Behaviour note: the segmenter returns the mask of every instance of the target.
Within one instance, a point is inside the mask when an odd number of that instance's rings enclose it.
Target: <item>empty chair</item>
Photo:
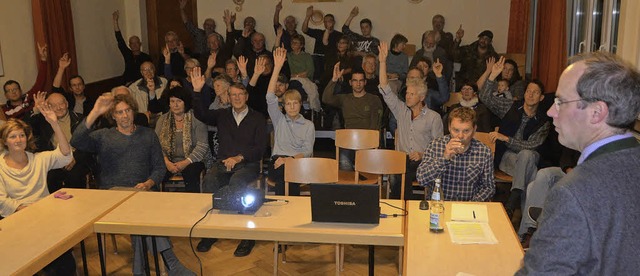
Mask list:
[[[336,159],[340,165],[340,149],[358,150],[369,149],[375,149],[379,147],[379,130],[357,129],[340,129],[335,131]],[[355,172],[351,171],[343,171],[339,170],[338,173],[339,178],[338,183],[356,183]],[[372,175],[363,174],[366,179],[361,182],[367,184],[372,184],[377,182],[376,178]]]

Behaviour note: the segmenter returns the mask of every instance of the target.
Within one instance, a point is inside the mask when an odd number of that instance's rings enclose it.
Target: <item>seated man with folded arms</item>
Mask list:
[[[502,57],[492,67],[492,71],[481,90],[479,98],[491,111],[501,119],[499,131],[489,133],[496,144],[496,149],[494,163],[501,170],[513,177],[511,192],[504,207],[511,218],[514,210],[524,202],[526,187],[535,177],[540,154],[537,150],[544,142],[549,132],[551,124],[550,119],[543,108],[539,106],[544,97],[544,86],[539,80],[533,80],[528,84],[523,101],[514,102],[506,97],[499,97],[492,94],[496,86],[495,78],[502,73],[506,58]]]
[[[432,190],[436,179],[441,178],[444,200],[449,201],[490,201],[495,192],[493,161],[491,150],[481,142],[473,138],[476,128],[476,114],[471,108],[461,107],[454,110],[449,114],[448,123],[450,134],[433,140],[427,147],[417,171],[417,178],[421,186],[425,186]]]
[[[404,199],[408,200],[413,198],[412,187],[412,183],[416,178],[416,171],[424,153],[427,145],[433,140],[443,135],[443,127],[441,118],[437,113],[425,106],[424,100],[428,91],[426,85],[423,81],[415,79],[407,79],[407,86],[406,103],[401,102],[396,94],[392,92],[388,82],[388,78],[387,74],[380,74],[380,92],[392,113],[397,120],[398,125],[396,149],[407,153],[406,171]],[[391,198],[400,198],[400,178],[394,175],[391,180],[392,184],[391,193]],[[386,70],[386,56],[388,52],[386,43],[381,41],[380,50],[380,71]]]
[[[134,125],[134,115],[137,111],[137,105],[131,96],[123,95],[113,96],[108,92],[98,98],[93,109],[83,121],[76,127],[71,140],[71,144],[74,148],[97,154],[100,168],[98,176],[99,184],[101,189],[107,189],[118,186],[132,187],[142,190],[157,190],[157,186],[163,179],[166,169],[163,158],[162,149],[158,138],[151,128]],[[161,254],[170,275],[195,275],[182,264],[174,253],[169,239],[165,237],[155,237],[158,250]],[[131,235],[131,241],[134,253],[133,262],[133,275],[140,275],[144,273],[143,261],[144,255],[141,236]],[[115,127],[92,131],[94,123],[106,112],[117,122]],[[146,238],[148,248],[152,248],[151,238]]]
[[[284,178],[284,164],[286,159],[294,158],[311,157],[313,152],[313,147],[315,140],[315,128],[313,123],[303,117],[300,113],[302,103],[300,93],[296,90],[288,90],[283,94],[285,114],[283,114],[278,105],[278,99],[275,93],[278,75],[284,64],[287,56],[285,48],[276,48],[274,51],[274,74],[272,74],[269,84],[266,97],[269,115],[272,121],[274,129],[274,143],[272,155],[272,162],[269,168],[269,177],[276,182],[276,195],[285,195]],[[300,186],[296,183],[289,183],[290,187],[289,195],[300,195]]]
[[[205,78],[201,73],[200,68],[193,68],[191,75],[191,80],[194,88],[193,99],[194,114],[197,119],[208,125],[218,127],[218,133],[219,148],[216,162],[204,177],[203,190],[208,193],[215,193],[224,186],[239,187],[245,187],[257,179],[260,171],[260,164],[268,143],[265,118],[261,113],[250,108],[247,104],[249,94],[246,88],[240,84],[232,84],[229,91],[231,107],[214,110],[209,110],[210,98],[204,89]],[[255,240],[243,240],[235,250],[234,255],[240,257],[249,255],[255,244]],[[196,249],[201,252],[207,252],[217,239],[202,239]]]

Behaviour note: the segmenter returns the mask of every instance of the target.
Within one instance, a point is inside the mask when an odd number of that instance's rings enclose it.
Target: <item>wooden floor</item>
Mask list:
[[[245,257],[234,257],[233,253],[239,241],[235,240],[220,240],[206,253],[197,252],[202,262],[203,275],[272,275],[273,269],[273,242],[258,241],[251,254]],[[287,248],[287,263],[279,263],[279,275],[335,275],[335,245],[319,244],[296,244]],[[116,235],[118,254],[113,254],[113,246],[109,235],[107,242],[107,275],[132,275],[132,252],[129,235]],[[346,245],[344,270],[341,275],[368,275],[368,246],[360,246]],[[398,275],[398,248],[377,246],[375,256],[375,275]],[[175,253],[185,266],[200,275],[200,269],[197,260],[190,247],[188,238],[178,238],[172,237],[172,241]],[[90,275],[100,275],[100,267],[95,234],[85,240]],[[79,245],[74,248],[78,271],[78,275],[82,275],[82,263]],[[194,249],[200,239],[193,239]],[[154,267],[152,263],[152,276]],[[149,260],[153,263],[151,256]]]

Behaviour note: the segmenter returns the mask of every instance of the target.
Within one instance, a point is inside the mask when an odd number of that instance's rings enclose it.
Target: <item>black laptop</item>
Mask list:
[[[379,189],[378,185],[353,184],[311,184],[311,209],[313,222],[329,222],[352,223],[379,224],[380,215],[379,198]]]

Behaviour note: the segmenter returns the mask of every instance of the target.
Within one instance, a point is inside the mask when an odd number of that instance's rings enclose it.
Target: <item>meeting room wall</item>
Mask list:
[[[126,40],[129,36],[135,34],[141,36],[143,43],[143,50],[146,49],[146,12],[144,8],[144,0],[71,0],[76,44],[78,70],[87,83],[98,81],[119,76],[123,71],[124,63],[119,52],[113,31],[112,18],[112,12],[120,9],[120,27]],[[0,45],[5,76],[0,77],[0,84],[11,79],[19,81],[23,89],[29,89],[33,84],[37,75],[36,58],[36,49],[34,38],[31,1],[19,0],[2,0],[0,4]],[[5,103],[4,93],[0,93],[0,102]],[[56,63],[59,56],[51,59]],[[56,72],[49,72],[52,76]]]

